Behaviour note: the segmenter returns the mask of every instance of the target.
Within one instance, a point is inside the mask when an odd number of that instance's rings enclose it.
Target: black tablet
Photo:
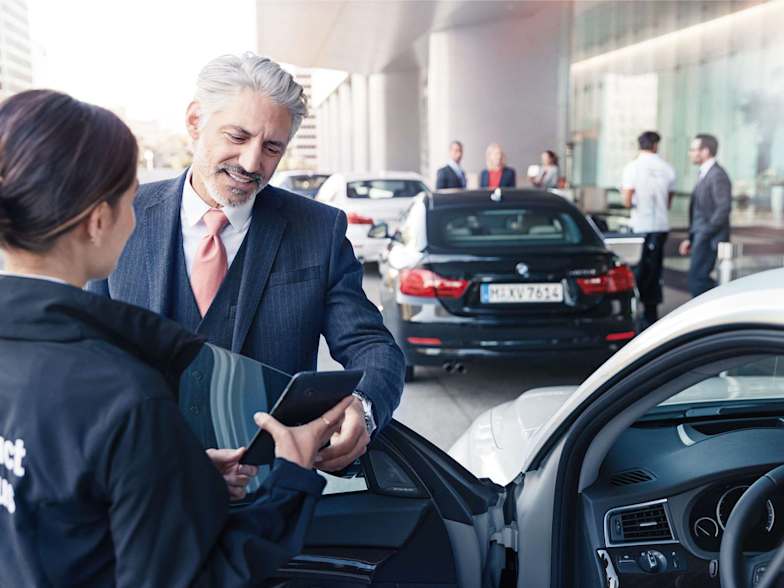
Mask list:
[[[300,372],[294,375],[269,413],[285,426],[295,426],[307,423],[320,417],[344,398],[352,394],[364,374],[363,370],[348,370],[344,371],[318,372]],[[271,435],[260,428],[254,436],[241,460],[243,464],[257,465],[270,464],[274,459],[274,442]]]

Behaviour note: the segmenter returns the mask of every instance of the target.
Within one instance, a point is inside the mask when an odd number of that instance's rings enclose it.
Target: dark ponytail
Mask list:
[[[33,90],[17,94],[0,103],[0,247],[44,252],[51,248],[56,239],[78,225],[96,205],[103,201],[113,206],[135,181],[139,146],[130,130],[117,116],[105,109],[78,101],[68,95],[48,90]]]

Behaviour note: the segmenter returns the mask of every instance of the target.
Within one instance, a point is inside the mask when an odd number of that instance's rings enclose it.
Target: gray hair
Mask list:
[[[307,112],[307,98],[301,85],[296,82],[291,74],[282,69],[280,65],[268,58],[259,56],[251,52],[247,52],[240,55],[223,55],[212,60],[200,71],[197,81],[197,87],[194,99],[202,105],[203,113],[199,125],[203,127],[210,115],[220,110],[226,102],[235,97],[244,89],[250,89],[259,92],[288,109],[292,119],[292,123],[289,140],[294,136]]]

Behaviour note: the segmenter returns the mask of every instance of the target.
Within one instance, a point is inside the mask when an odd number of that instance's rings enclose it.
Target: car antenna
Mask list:
[[[491,200],[495,202],[500,202],[502,199],[502,192],[500,187],[497,187],[491,194]]]

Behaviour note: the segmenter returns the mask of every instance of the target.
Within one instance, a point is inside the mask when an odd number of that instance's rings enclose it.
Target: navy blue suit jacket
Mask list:
[[[465,188],[466,186],[464,179],[454,171],[453,167],[447,165],[438,169],[437,174],[436,189]]]
[[[245,258],[236,308],[231,350],[290,373],[316,369],[319,338],[323,334],[333,357],[348,369],[364,369],[365,375],[357,389],[372,401],[375,418],[379,428],[389,422],[402,394],[405,360],[391,335],[384,326],[378,308],[367,299],[362,288],[363,271],[346,236],[347,220],[343,211],[268,185],[256,198],[250,226],[245,239]],[[138,224],[108,281],[90,283],[89,290],[170,316],[174,277],[173,262],[179,241],[182,188],[186,177],[184,172],[179,178],[141,186],[134,204]]]
[[[500,183],[500,187],[516,187],[516,173],[514,169],[510,167],[504,167],[502,173]],[[486,188],[489,186],[489,173],[487,169],[483,169],[480,175],[480,188]]]

